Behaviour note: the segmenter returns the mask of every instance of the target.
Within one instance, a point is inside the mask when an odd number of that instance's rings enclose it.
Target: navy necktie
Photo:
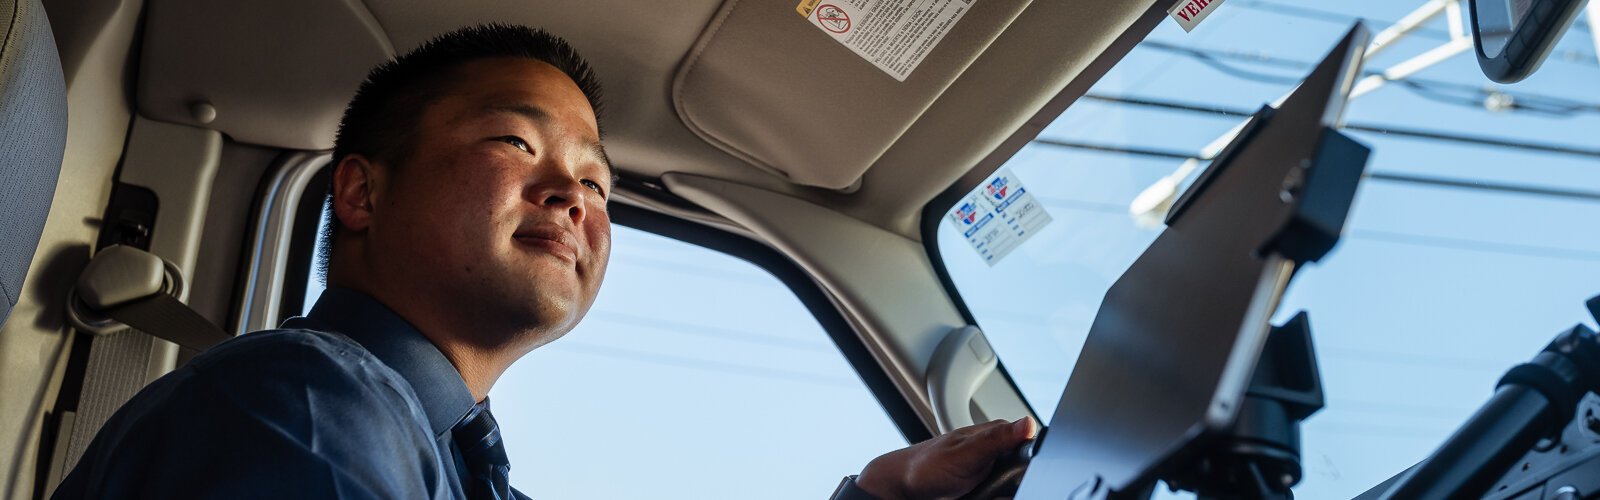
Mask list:
[[[462,421],[452,428],[452,434],[462,454],[467,471],[463,486],[469,499],[476,500],[512,500],[509,482],[509,461],[502,443],[497,423],[489,410],[489,403],[486,399],[472,407]]]

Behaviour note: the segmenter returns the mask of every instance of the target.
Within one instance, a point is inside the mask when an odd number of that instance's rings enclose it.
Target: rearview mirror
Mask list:
[[[1559,38],[1573,22],[1584,0],[1470,0],[1472,26],[1479,65],[1488,78],[1499,83],[1515,83],[1532,74],[1549,54]]]

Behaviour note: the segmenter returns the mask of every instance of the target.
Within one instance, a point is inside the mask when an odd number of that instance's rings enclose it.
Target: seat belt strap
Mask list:
[[[177,266],[144,250],[116,244],[99,251],[86,268],[69,296],[67,319],[77,330],[96,335],[91,347],[82,390],[64,456],[60,458],[63,475],[75,466],[99,429],[117,409],[141,389],[152,377],[129,375],[145,375],[154,358],[161,353],[152,337],[168,341],[186,348],[202,351],[233,336],[178,300],[183,284]]]
[[[160,293],[149,297],[101,311],[110,318],[153,336],[196,351],[203,351],[234,336],[229,334],[171,295]]]
[[[114,245],[100,251],[84,270],[71,294],[68,319],[77,329],[100,335],[120,335],[129,327],[186,348],[202,351],[233,336],[211,322],[179,300],[183,287],[182,276],[175,265],[151,253],[130,246]]]

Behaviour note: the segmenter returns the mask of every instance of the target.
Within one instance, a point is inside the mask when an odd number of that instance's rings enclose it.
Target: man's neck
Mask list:
[[[482,333],[488,331],[506,331],[504,326],[487,325],[445,314],[450,307],[433,301],[417,299],[418,295],[404,292],[393,287],[375,286],[352,280],[336,280],[330,275],[329,285],[350,289],[367,295],[388,307],[419,332],[448,359],[462,379],[475,401],[483,401],[498,378],[516,361],[533,348],[504,343],[484,343]],[[513,341],[525,335],[508,334],[491,337]]]

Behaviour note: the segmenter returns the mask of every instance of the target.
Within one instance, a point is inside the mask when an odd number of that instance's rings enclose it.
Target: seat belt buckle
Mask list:
[[[83,271],[68,296],[67,320],[76,329],[98,335],[108,335],[132,328],[110,317],[105,311],[159,294],[167,294],[178,299],[182,297],[184,285],[182,274],[175,264],[151,253],[127,245],[113,245],[103,249],[95,255]]]

